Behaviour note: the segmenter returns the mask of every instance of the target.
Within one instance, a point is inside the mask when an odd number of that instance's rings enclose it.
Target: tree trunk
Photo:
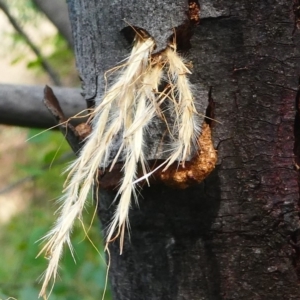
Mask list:
[[[215,104],[214,116],[215,120],[212,130],[214,144],[218,152],[218,162],[215,170],[199,185],[183,190],[177,190],[158,183],[144,188],[139,199],[139,207],[133,204],[130,214],[130,237],[126,236],[123,254],[119,256],[119,246],[117,242],[110,245],[111,263],[109,275],[115,300],[173,299],[300,299],[299,276],[299,207],[298,173],[295,167],[293,149],[295,140],[295,152],[300,153],[298,146],[299,116],[295,123],[295,138],[293,131],[295,112],[294,108],[298,82],[300,57],[298,22],[298,1],[256,1],[242,0],[238,1],[202,0],[200,25],[194,28],[190,42],[192,47],[184,54],[193,64],[193,80],[198,91],[205,91],[208,102],[209,93]],[[132,25],[139,26],[132,16],[140,16],[155,34],[160,34],[153,29],[165,26],[170,20],[175,28],[183,22],[181,12],[188,10],[188,4],[177,0],[176,16],[162,10],[164,3],[168,9],[172,2],[141,1],[95,1],[74,0],[68,2],[78,68],[84,83],[84,92],[86,101],[97,102],[102,91],[103,73],[118,63],[129,50],[119,31],[122,18],[128,19]],[[115,208],[112,204],[115,192],[99,190],[99,215],[104,227],[110,220]],[[157,4],[157,18],[146,11]]]

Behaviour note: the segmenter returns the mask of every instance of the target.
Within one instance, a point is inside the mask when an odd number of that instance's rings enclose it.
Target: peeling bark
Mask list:
[[[299,276],[299,199],[298,174],[294,166],[294,106],[297,90],[300,60],[300,34],[297,26],[298,17],[294,15],[294,2],[277,0],[265,1],[233,1],[201,0],[201,24],[193,30],[190,50],[185,54],[193,64],[193,80],[207,98],[210,90],[215,103],[215,124],[212,129],[213,140],[218,152],[218,166],[209,177],[197,186],[183,190],[178,190],[160,184],[142,187],[138,208],[134,204],[130,213],[131,235],[126,237],[123,254],[119,256],[119,246],[117,242],[110,245],[111,261],[110,277],[114,298],[119,300],[164,299],[238,299],[300,299]],[[79,71],[83,80],[86,101],[94,101],[101,93],[103,72],[117,62],[117,58],[126,53],[126,44],[117,31],[106,30],[114,27],[107,11],[93,1],[69,1],[70,14]],[[105,229],[111,218],[116,205],[112,203],[115,192],[99,190],[99,215]],[[143,4],[132,1],[130,8],[124,6],[128,2],[116,1],[108,8],[119,13],[123,18],[122,12],[138,14]],[[78,16],[85,13],[95,16],[84,20]],[[100,42],[94,39],[97,31],[101,36]],[[295,130],[297,142],[299,130],[298,126]],[[163,22],[154,16],[153,22]],[[300,153],[296,143],[295,154]]]

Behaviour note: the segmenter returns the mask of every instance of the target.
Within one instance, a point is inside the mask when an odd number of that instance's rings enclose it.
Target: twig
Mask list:
[[[37,47],[31,40],[15,19],[10,13],[8,8],[5,3],[1,0],[0,1],[0,7],[9,20],[11,24],[18,33],[20,34],[27,44],[36,55],[41,61],[41,64],[43,68],[49,75],[55,85],[60,86],[61,86],[61,82],[59,76],[55,70],[51,67],[47,60],[43,56]]]
[[[8,185],[1,189],[0,190],[0,195],[6,194],[7,193],[20,186],[26,182],[29,181],[33,180],[35,177],[35,175],[31,175],[27,176],[17,180],[14,182]]]

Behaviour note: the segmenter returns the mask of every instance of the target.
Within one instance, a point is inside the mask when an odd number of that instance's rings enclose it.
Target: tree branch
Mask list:
[[[57,125],[58,124],[42,102],[44,93],[43,91],[44,87],[40,86],[31,86],[0,84],[0,122],[4,124],[28,127],[47,128]],[[80,89],[55,87],[54,91],[67,118],[73,116],[86,108],[86,104],[80,94]]]
[[[29,37],[14,18],[10,13],[8,8],[5,3],[1,0],[0,1],[0,7],[9,20],[11,24],[14,28],[22,37],[30,48],[36,55],[41,61],[41,64],[43,68],[49,75],[54,84],[58,86],[61,86],[61,84],[59,76],[57,73],[51,66],[34,43],[33,43]]]
[[[68,11],[67,6],[65,1],[57,0],[48,1],[40,0],[33,0],[33,1],[38,8],[40,10],[44,13],[51,22],[55,25],[58,30],[68,42],[70,48],[73,49],[73,41],[70,23],[68,16]]]

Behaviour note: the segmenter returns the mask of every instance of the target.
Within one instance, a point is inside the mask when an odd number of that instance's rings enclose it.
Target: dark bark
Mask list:
[[[128,34],[126,34],[128,27],[135,26],[147,30],[155,40],[157,47],[156,51],[162,50],[166,46],[169,39],[174,33],[173,29],[187,23],[189,7],[187,0],[149,1],[142,7],[139,2],[135,0],[126,1],[126,5],[117,7],[117,2],[114,6],[108,1],[69,1],[69,11],[74,38],[74,46],[78,70],[83,83],[83,93],[89,107],[100,102],[107,81],[114,80],[106,72],[122,62],[129,55],[132,43],[128,43]],[[164,138],[166,129],[157,117],[154,121],[149,124],[146,134],[147,150],[146,157],[151,160],[156,159],[167,158],[167,151],[161,151],[161,142]],[[201,85],[197,76],[193,76],[192,79],[197,89],[195,89],[195,97],[199,99],[197,102],[197,109],[199,113],[199,118],[202,119],[208,105],[208,88]],[[172,15],[172,18],[166,18],[166,15]],[[190,30],[186,30],[186,34],[190,35]],[[155,18],[156,22],[151,22]]]
[[[193,63],[193,80],[208,94],[210,87],[215,104],[215,123],[213,127],[213,137],[219,158],[215,171],[203,182],[195,187],[180,191],[160,184],[142,188],[138,209],[134,204],[130,213],[131,239],[127,235],[123,255],[119,256],[119,246],[117,242],[110,246],[111,258],[110,278],[115,299],[139,300],[144,299],[240,299],[300,299],[299,276],[299,206],[298,175],[294,165],[294,139],[293,131],[295,111],[294,106],[298,83],[300,56],[300,39],[293,12],[293,1],[272,0],[268,1],[215,1],[201,0],[202,16],[200,25],[194,29],[190,49],[186,55]],[[119,33],[120,20],[125,17],[135,26],[134,19],[130,19],[130,12],[147,18],[144,2],[131,1],[129,8],[125,2],[108,2],[75,0],[69,2],[70,15],[73,29],[78,68],[85,85],[85,99],[92,101],[100,97],[103,72],[114,65],[128,50]],[[105,228],[112,216],[114,192],[100,190],[99,215]],[[158,27],[163,20],[154,16],[149,26]],[[165,14],[165,18],[174,20],[171,15]],[[295,151],[299,150],[296,142]],[[110,19],[113,10],[115,15]]]
[[[66,1],[62,0],[53,0],[49,1],[39,0],[33,0],[33,1],[36,5],[48,18],[56,27],[60,33],[66,40],[71,48],[73,48],[73,41],[72,34],[69,17],[68,16],[68,11],[66,3]]]
[[[43,101],[46,107],[56,120],[59,125],[59,128],[75,154],[77,154],[80,150],[82,145],[82,141],[90,134],[90,126],[84,122],[77,126],[75,128],[73,120],[71,122],[67,122],[67,119],[63,110],[57,98],[50,87],[46,86],[44,90],[44,97]],[[80,130],[84,126],[84,131]]]
[[[159,44],[160,48],[167,43],[165,38],[172,35],[172,27],[176,27],[180,25],[185,21],[187,8],[185,0],[178,0],[177,8],[172,18],[165,18],[166,14],[171,14],[173,1],[169,0],[163,2],[159,1],[156,3],[150,0],[143,5],[132,0],[123,5],[120,1],[111,6],[111,1],[69,1],[69,11],[74,39],[74,46],[77,62],[78,69],[84,85],[85,99],[92,101],[98,101],[102,94],[104,82],[103,76],[104,72],[114,67],[130,53],[130,43],[128,43],[122,30],[132,25],[147,29],[153,36]],[[160,37],[160,30],[156,23],[152,22],[153,18],[159,21],[160,25],[165,28],[164,39]],[[139,8],[143,10],[143,14],[139,14]]]
[[[4,124],[28,127],[44,128],[46,129],[56,125],[55,119],[50,114],[42,102],[43,98],[43,91],[44,87],[40,86],[33,86],[0,84],[0,123]],[[86,108],[82,97],[80,94],[80,89],[55,87],[54,91],[59,100],[63,110],[67,118],[73,116]],[[81,121],[75,120],[75,124]]]

